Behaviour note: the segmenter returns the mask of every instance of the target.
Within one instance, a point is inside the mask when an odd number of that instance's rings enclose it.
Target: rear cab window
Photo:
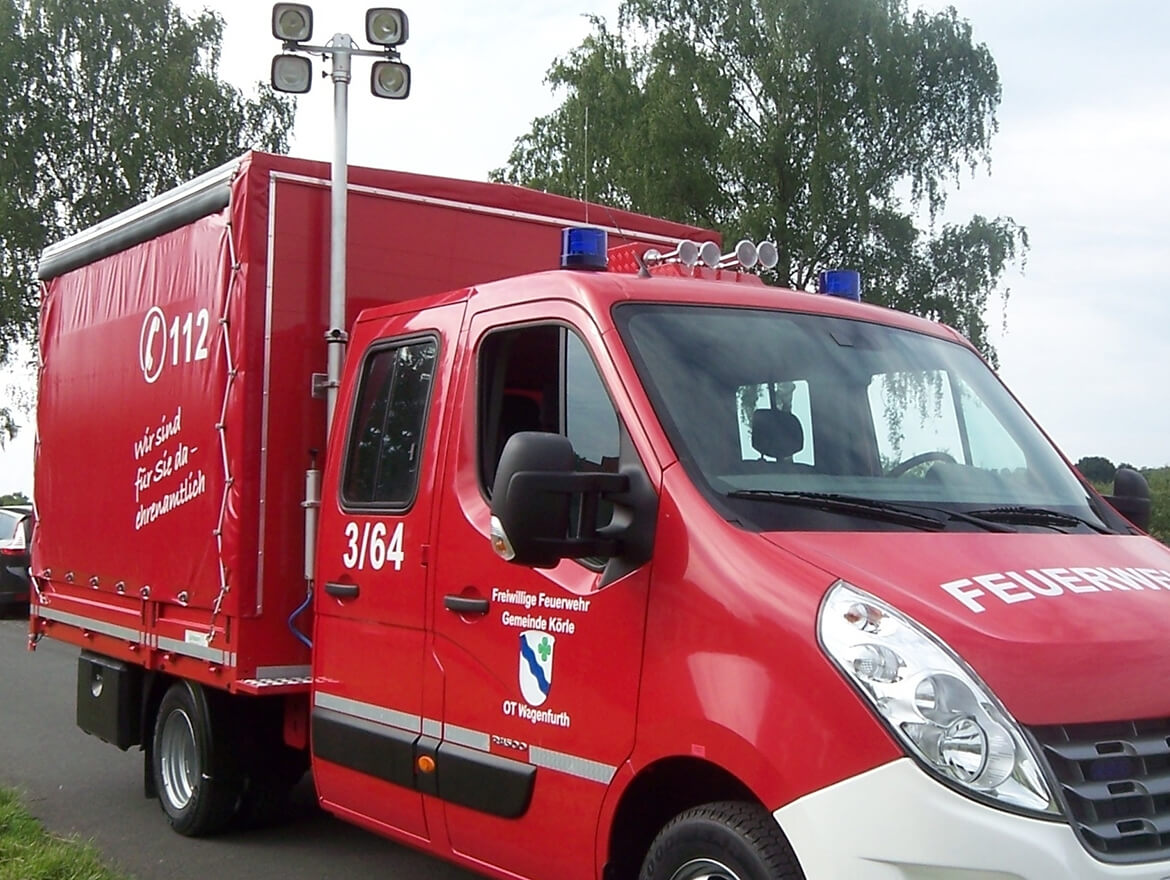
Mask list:
[[[430,398],[438,346],[435,338],[402,341],[377,349],[369,355],[364,366],[349,439],[342,485],[342,497],[347,507],[403,509],[409,507],[416,493],[424,439],[423,434]]]

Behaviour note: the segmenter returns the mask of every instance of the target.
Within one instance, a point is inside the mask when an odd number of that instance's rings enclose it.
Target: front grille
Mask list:
[[[1079,835],[1089,850],[1115,861],[1141,861],[1170,856],[1170,718],[1143,721],[1036,727],[1029,729],[1041,745],[1043,757],[1060,786]]]

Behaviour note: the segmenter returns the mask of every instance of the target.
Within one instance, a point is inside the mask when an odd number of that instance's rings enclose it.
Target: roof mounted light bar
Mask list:
[[[772,241],[762,241],[758,245],[744,238],[731,253],[722,254],[714,241],[699,243],[689,240],[683,240],[672,250],[664,253],[654,248],[649,249],[642,255],[647,265],[660,265],[677,262],[690,270],[701,263],[709,269],[739,269],[748,270],[758,266],[764,269],[773,269],[778,263],[778,248]]]

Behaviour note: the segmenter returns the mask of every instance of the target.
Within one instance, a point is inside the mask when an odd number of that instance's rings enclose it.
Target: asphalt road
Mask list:
[[[143,755],[137,748],[124,752],[80,731],[75,724],[76,647],[45,639],[34,654],[27,651],[27,620],[0,619],[0,783],[23,791],[28,809],[54,832],[91,839],[114,866],[141,880],[232,880],[241,876],[254,880],[333,880],[375,877],[391,880],[474,880],[477,876],[344,823],[317,809],[308,778],[297,790],[293,820],[280,827],[203,839],[187,839],[171,831],[156,800],[147,800],[142,793]]]

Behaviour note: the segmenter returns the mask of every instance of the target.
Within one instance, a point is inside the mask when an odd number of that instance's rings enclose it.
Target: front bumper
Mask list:
[[[774,816],[792,844],[808,880],[1011,880],[1170,880],[1170,860],[1122,865],[1101,862],[1087,852],[1066,822],[1032,819],[990,807],[964,797],[931,778],[907,757],[811,794],[775,811]]]

